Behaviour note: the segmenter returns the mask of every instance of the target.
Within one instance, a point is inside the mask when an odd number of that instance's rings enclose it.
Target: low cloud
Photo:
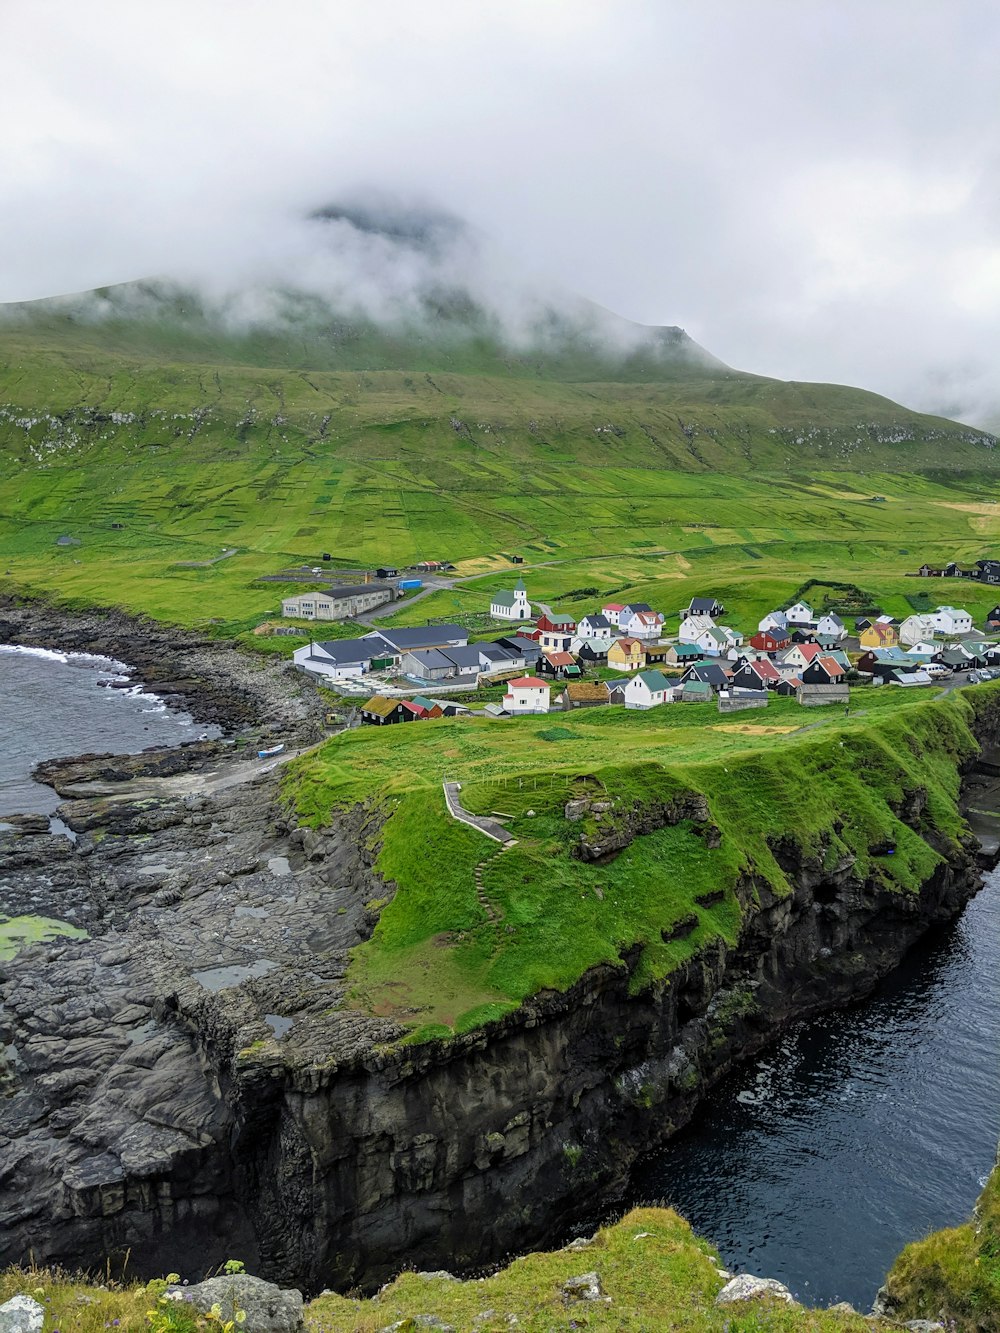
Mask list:
[[[279,20],[266,0],[216,7],[188,0],[104,0],[92,7],[63,0],[7,0],[0,15],[0,101],[6,131],[0,144],[0,300],[24,300],[157,274],[197,282],[232,319],[266,313],[266,291],[285,282],[400,319],[428,287],[471,289],[512,331],[530,324],[552,289],[575,292],[640,324],[680,324],[725,362],[768,375],[853,383],[976,423],[1000,416],[1000,123],[995,112],[995,70],[1000,60],[1000,12],[989,6],[906,5],[872,5],[866,0],[785,1],[571,0],[493,2],[376,0],[364,7],[284,0]],[[307,220],[324,203],[382,197],[468,219],[469,231],[418,259],[402,237],[389,245],[343,217]]]

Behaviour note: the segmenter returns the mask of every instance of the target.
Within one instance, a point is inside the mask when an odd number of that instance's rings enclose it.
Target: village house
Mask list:
[[[815,615],[812,607],[804,601],[800,601],[787,608],[786,613],[787,626],[812,626],[815,622]]]
[[[396,596],[396,589],[389,584],[373,582],[357,585],[330,586],[301,592],[282,599],[281,615],[288,618],[333,620],[348,619],[393,601]]]
[[[367,638],[311,643],[295,650],[292,657],[295,665],[315,675],[321,675],[333,680],[345,680],[359,678],[370,670],[392,667],[397,660],[393,649],[382,641]]]
[[[539,631],[559,633],[572,636],[576,629],[575,619],[566,613],[542,605],[540,614],[535,621],[536,627]]]
[[[413,721],[417,719],[417,712],[409,705],[408,701],[376,695],[360,708],[362,723],[373,725],[382,725]]]
[[[494,593],[491,598],[490,613],[495,620],[526,621],[531,619],[531,609],[523,580],[519,579],[513,591],[502,591]]]
[[[538,633],[538,644],[543,653],[551,651],[564,652],[570,649],[574,636],[572,632],[567,632],[562,630],[540,629]]]
[[[718,663],[704,662],[694,664],[685,671],[681,678],[681,684],[686,686],[690,681],[696,681],[708,686],[714,691],[724,688],[728,688],[731,683],[731,673],[727,671]]]
[[[829,656],[822,655],[816,657],[801,673],[800,679],[803,685],[820,685],[841,684],[846,674],[843,667],[839,663]]]
[[[619,670],[630,671],[638,670],[643,667],[645,659],[644,654],[644,646],[640,640],[629,638],[623,638],[615,641],[608,653],[608,666]]]
[[[667,655],[670,645],[662,644],[646,643],[644,647],[644,655],[646,667],[657,667],[666,664],[667,660]]]
[[[518,659],[522,657],[525,667],[531,669],[542,651],[538,640],[524,635],[501,636],[495,641],[496,645],[505,649],[511,654],[512,664],[516,665]]]
[[[619,616],[624,609],[624,605],[614,602],[608,602],[601,606],[601,613],[606,617],[613,628],[617,629],[619,625]]]
[[[775,610],[763,617],[758,625],[759,632],[778,631],[787,631],[788,619],[784,610]]]
[[[733,672],[732,683],[734,687],[759,690],[776,688],[781,680],[781,675],[771,661],[765,658],[752,660],[743,659]]]
[[[971,573],[972,578],[984,583],[993,584],[1000,583],[1000,560],[988,559],[975,561],[975,568]]]
[[[422,649],[404,654],[400,662],[400,669],[404,675],[422,681],[443,681],[459,675],[455,662],[444,651],[436,649]],[[478,677],[478,660],[475,675]]]
[[[689,615],[706,615],[713,619],[726,613],[724,605],[714,597],[692,597],[687,607],[681,608],[678,613],[680,620]]]
[[[693,678],[684,681],[681,687],[679,697],[681,702],[688,703],[710,702],[714,693],[712,685]]]
[[[673,666],[688,665],[695,661],[700,660],[702,656],[701,648],[695,643],[678,643],[667,646],[664,660],[666,664]]]
[[[986,619],[986,626],[987,632],[993,632],[1000,629],[1000,603],[988,612]]]
[[[721,628],[714,625],[703,630],[696,640],[696,644],[703,653],[708,656],[719,656],[725,654],[731,646],[727,637]]]
[[[816,643],[805,643],[801,644],[794,644],[779,655],[778,662],[781,668],[799,673],[813,660],[822,653],[822,649]]]
[[[749,644],[755,651],[767,654],[774,654],[790,646],[790,639],[786,629],[773,627],[760,630],[749,639]]]
[[[576,629],[577,635],[582,638],[609,638],[613,636],[613,631],[617,626],[617,619],[614,627],[608,616],[602,613],[591,613],[581,618],[577,624]]]
[[[608,705],[609,701],[609,687],[605,682],[580,680],[568,682],[565,688],[557,698],[557,703],[567,711],[577,708]]]
[[[903,619],[898,628],[898,637],[899,643],[907,647],[917,642],[933,637],[935,628],[932,615],[913,614]]]
[[[515,650],[511,650],[496,642],[481,642],[474,645],[479,657],[480,670],[485,676],[512,670],[523,671],[526,666],[525,656]]]
[[[898,631],[893,625],[877,619],[859,633],[859,640],[861,648],[884,648],[893,646],[898,643]]]
[[[503,699],[503,706],[506,712],[516,715],[525,714],[544,714],[549,712],[549,687],[545,681],[534,676],[527,676],[509,680],[507,691]]]
[[[614,638],[603,637],[597,638],[577,638],[571,640],[568,651],[572,653],[583,663],[597,666],[607,664],[609,650],[614,642]]]
[[[626,609],[621,615],[619,621],[620,630],[627,636],[646,640],[657,641],[661,638],[663,623],[663,615],[649,610]]]
[[[630,679],[625,687],[625,707],[631,709],[648,709],[665,703],[672,688],[671,682],[657,670],[645,670],[639,672]]]
[[[535,668],[540,676],[550,677],[554,679],[563,679],[573,677],[579,677],[582,673],[581,668],[569,652],[549,652],[542,654]]]
[[[948,637],[952,637],[968,633],[972,630],[973,624],[972,617],[965,609],[955,608],[951,606],[939,606],[930,616],[933,625],[934,631]]]
[[[714,628],[714,622],[711,617],[704,615],[689,615],[680,622],[678,633],[678,642],[685,643],[696,643],[705,631]]]
[[[816,626],[816,632],[817,640],[824,642],[832,641],[839,642],[848,637],[848,631],[843,621],[836,614],[827,612],[820,616]]]

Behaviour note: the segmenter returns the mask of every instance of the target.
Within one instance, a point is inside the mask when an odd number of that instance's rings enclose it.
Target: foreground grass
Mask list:
[[[371,938],[355,950],[348,975],[351,1007],[401,1019],[417,1041],[475,1028],[544,989],[564,991],[598,963],[622,969],[629,954],[633,989],[657,984],[715,939],[734,945],[743,919],[737,889],[748,876],[783,896],[790,885],[773,852],[782,843],[818,869],[851,860],[857,874],[874,878],[894,892],[915,892],[965,830],[957,806],[960,763],[976,750],[969,726],[974,705],[959,697],[922,702],[889,690],[859,694],[851,717],[808,714],[794,702],[777,702],[748,723],[701,706],[678,705],[644,714],[608,709],[511,722],[455,721],[347,733],[288,767],[285,788],[303,820],[322,825],[334,808],[364,802],[384,815],[376,867],[396,888]],[[692,796],[703,796],[721,836],[716,846],[687,818],[631,839],[617,857],[603,864],[582,862],[575,853],[581,833],[599,842],[647,808]],[[502,814],[518,844],[505,850],[447,815],[439,783],[443,772],[462,781],[462,799],[473,812]],[[564,803],[579,794],[610,800],[611,810],[576,823],[564,819]],[[914,830],[897,814],[917,791],[927,795],[920,823]],[[990,697],[991,686],[969,695]]]
[[[418,1316],[432,1316],[464,1333],[469,1330],[499,1331],[515,1326],[530,1333],[586,1327],[597,1330],[682,1330],[696,1333],[845,1333],[873,1328],[873,1321],[836,1311],[819,1311],[781,1305],[769,1300],[721,1309],[713,1303],[722,1285],[716,1252],[671,1210],[637,1209],[614,1226],[601,1229],[583,1249],[530,1254],[487,1279],[463,1281],[405,1273],[369,1301],[327,1294],[307,1304],[306,1325],[310,1333],[372,1333],[403,1320],[402,1330],[419,1329]],[[45,1270],[10,1271],[0,1276],[0,1302],[21,1291],[46,1305],[45,1333],[101,1333],[110,1326],[129,1333],[146,1330],[150,1296],[144,1286],[101,1285]],[[569,1302],[562,1289],[564,1282],[587,1272],[597,1272],[607,1301]]]
[[[887,1286],[900,1319],[943,1319],[948,1325],[981,1333],[996,1333],[1000,1328],[1000,1170],[994,1170],[978,1202],[974,1219],[958,1227],[941,1231],[906,1247],[895,1263],[887,1279]]]

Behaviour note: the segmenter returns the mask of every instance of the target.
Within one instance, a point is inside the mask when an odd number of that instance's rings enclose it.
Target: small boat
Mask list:
[[[282,743],[267,749],[258,750],[258,759],[267,759],[283,753],[286,746]]]

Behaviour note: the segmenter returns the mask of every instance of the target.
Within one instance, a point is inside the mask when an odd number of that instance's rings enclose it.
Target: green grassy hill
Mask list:
[[[81,604],[112,603],[184,624],[219,622],[232,634],[275,610],[275,590],[253,582],[259,575],[330,550],[343,567],[449,558],[467,574],[506,569],[512,550],[539,569],[532,595],[562,597],[584,586],[655,593],[671,580],[669,604],[710,582],[758,589],[760,605],[794,591],[805,574],[842,580],[862,568],[896,581],[921,558],[975,557],[997,530],[992,504],[998,452],[986,433],[907,410],[874,394],[841,386],[786,383],[734,371],[713,360],[677,329],[643,330],[581,303],[568,313],[548,311],[516,348],[489,314],[452,296],[388,333],[359,317],[338,318],[312,298],[283,294],[267,325],[241,324],[174,287],[137,285],[0,310],[0,573],[11,587]],[[191,568],[233,546],[237,555],[211,567]],[[80,544],[56,548],[60,535]]]

